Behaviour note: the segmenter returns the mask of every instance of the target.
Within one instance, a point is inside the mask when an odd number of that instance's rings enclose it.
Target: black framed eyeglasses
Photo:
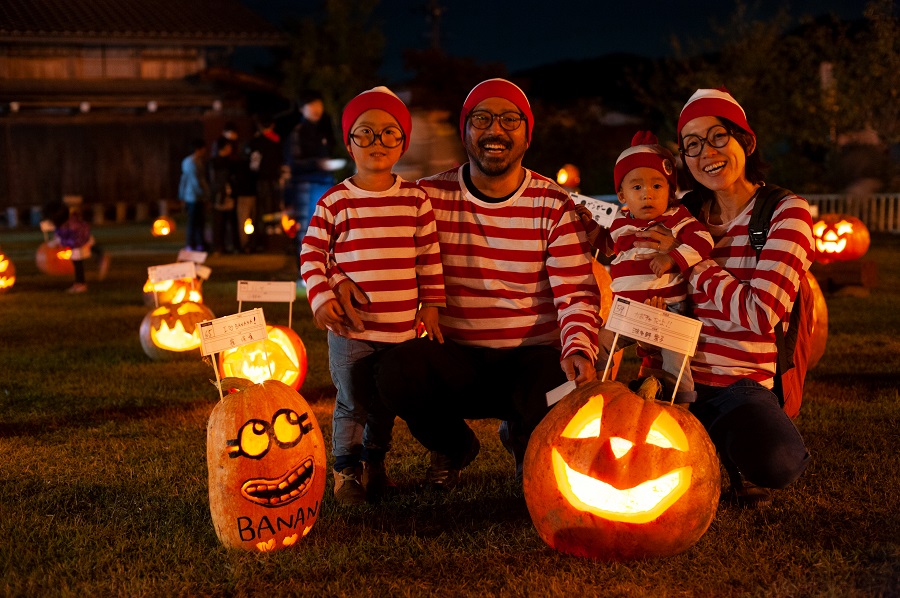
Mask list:
[[[704,145],[708,143],[712,148],[720,148],[725,147],[731,138],[731,134],[725,126],[721,125],[714,125],[707,130],[705,138],[697,135],[685,135],[682,139],[682,146],[680,150],[683,155],[687,157],[695,157],[699,156],[703,149]]]
[[[500,125],[504,130],[513,131],[520,127],[524,119],[524,115],[518,112],[510,111],[499,114],[492,113],[486,110],[477,110],[472,112],[468,115],[468,119],[474,128],[483,130],[490,128],[493,124],[495,119],[499,121]]]
[[[361,126],[351,132],[350,137],[357,146],[361,148],[366,148],[372,146],[376,140],[380,141],[382,146],[389,149],[398,147],[404,142],[405,136],[398,127],[390,126],[377,133],[367,126]]]

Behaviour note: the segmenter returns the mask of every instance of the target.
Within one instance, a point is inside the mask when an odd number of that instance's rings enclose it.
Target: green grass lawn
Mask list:
[[[339,509],[330,499],[331,483],[316,527],[295,549],[263,554],[224,549],[217,540],[208,509],[205,424],[218,399],[212,368],[199,358],[186,362],[153,362],[143,354],[137,333],[147,311],[140,294],[149,266],[172,262],[184,238],[152,239],[147,225],[99,226],[94,234],[112,255],[111,275],[100,283],[88,267],[88,294],[65,295],[71,280],[39,274],[32,258],[42,236],[36,231],[0,231],[0,247],[15,261],[19,281],[0,301],[0,596],[197,596],[407,596],[665,595],[892,596],[900,594],[900,254],[900,237],[876,236],[866,259],[877,263],[879,284],[868,297],[829,296],[829,346],[818,367],[809,374],[804,406],[797,424],[812,453],[812,462],[799,483],[777,494],[773,508],[745,512],[723,501],[708,532],[687,552],[668,559],[619,564],[563,556],[544,545],[533,528],[521,492],[513,480],[513,462],[500,445],[494,419],[473,423],[483,448],[458,491],[445,495],[416,490],[429,459],[398,419],[388,466],[403,492],[381,504]],[[205,301],[219,317],[237,312],[236,280],[294,280],[297,268],[286,249],[275,249],[267,254],[209,258],[212,276],[204,285]],[[301,392],[311,403],[330,447],[330,415],[335,393],[328,374],[325,336],[312,325],[308,303],[295,302],[292,323],[310,351],[310,371]],[[287,324],[287,304],[263,304],[268,323]],[[635,370],[633,358],[625,364],[620,380]]]

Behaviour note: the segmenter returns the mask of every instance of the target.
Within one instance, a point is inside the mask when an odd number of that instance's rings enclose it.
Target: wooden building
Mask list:
[[[227,68],[229,58],[238,46],[269,47],[285,44],[285,34],[234,0],[3,0],[0,4],[0,223],[9,210],[26,212],[67,195],[82,196],[86,205],[102,206],[147,204],[156,205],[160,199],[175,198],[182,158],[190,152],[190,140],[201,137],[211,142],[227,120],[242,121],[249,134],[247,99],[252,93],[278,95],[276,85],[252,75],[237,73]]]

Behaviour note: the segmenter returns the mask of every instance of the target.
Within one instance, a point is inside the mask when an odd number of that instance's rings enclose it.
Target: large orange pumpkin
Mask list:
[[[812,226],[817,262],[824,264],[836,261],[850,261],[858,259],[866,253],[870,245],[870,235],[868,229],[862,221],[855,217],[844,214],[826,214]]]
[[[36,266],[42,273],[54,276],[74,276],[74,267],[71,260],[71,250],[58,246],[51,246],[48,242],[44,242],[38,247],[35,258]]]
[[[815,368],[825,351],[828,333],[828,313],[826,301],[822,291],[815,277],[809,272],[807,272],[807,279],[810,285],[814,299],[813,320],[813,326],[811,336],[811,347],[807,365],[807,369]]]
[[[295,390],[273,379],[256,385],[246,379],[226,378],[221,381],[223,389],[234,388],[238,390],[225,396],[212,411],[207,428],[207,451],[210,509],[217,536],[224,545],[254,551],[271,551],[289,547],[308,534],[320,514],[327,474],[325,445],[321,430],[309,405]]]
[[[549,546],[566,553],[603,560],[621,561],[674,555],[685,551],[705,533],[715,514],[720,492],[720,471],[716,451],[703,426],[685,408],[636,396],[620,383],[594,381],[576,389],[551,409],[531,436],[524,460],[524,489],[527,506],[539,535]]]
[[[15,284],[16,278],[16,271],[14,263],[9,258],[1,249],[0,251],[0,293],[3,293],[7,291]]]
[[[221,377],[242,377],[258,383],[271,379],[278,380],[297,390],[301,387],[307,372],[308,363],[306,349],[301,339],[293,329],[285,326],[267,325],[267,339],[227,349],[219,354],[219,368]]]
[[[203,303],[202,286],[202,280],[186,278],[159,281],[155,283],[148,279],[145,283],[143,289],[143,298],[145,305],[149,306],[187,302]]]
[[[191,301],[177,304],[167,304],[159,306],[144,317],[140,327],[140,341],[145,353],[153,360],[166,360],[199,358],[201,342],[199,334],[198,323],[216,318],[208,307]]]

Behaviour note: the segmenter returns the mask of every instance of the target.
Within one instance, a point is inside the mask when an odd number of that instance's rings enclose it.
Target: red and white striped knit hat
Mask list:
[[[676,176],[674,158],[669,150],[660,145],[656,136],[648,131],[639,131],[634,136],[631,143],[631,147],[622,152],[618,158],[614,168],[614,178],[615,188],[618,193],[622,181],[630,171],[640,167],[647,167],[659,171],[666,179],[673,194],[676,187]]]
[[[499,78],[495,78],[481,82],[472,89],[464,101],[459,123],[461,137],[465,142],[465,122],[472,109],[485,99],[493,97],[503,98],[513,103],[525,117],[527,129],[527,140],[530,145],[533,129],[534,119],[530,104],[524,92],[518,86],[507,80]]]
[[[402,148],[403,153],[409,148],[412,126],[410,113],[404,102],[389,89],[383,86],[379,86],[361,93],[349,101],[342,114],[342,127],[344,143],[349,144],[352,127],[361,114],[370,109],[380,109],[391,115],[397,122],[405,137]]]
[[[751,135],[755,135],[748,123],[744,110],[725,87],[715,89],[698,89],[690,98],[681,111],[677,126],[678,135],[680,141],[682,128],[690,121],[696,118],[706,116],[713,116],[727,119]]]

